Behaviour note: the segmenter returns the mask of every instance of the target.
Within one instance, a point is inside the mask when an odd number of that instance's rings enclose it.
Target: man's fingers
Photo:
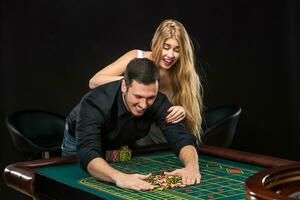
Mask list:
[[[188,177],[187,176],[183,176],[182,179],[183,184],[187,186],[191,185],[188,183]]]
[[[147,182],[143,181],[142,185],[141,183],[140,186],[141,190],[151,190],[155,187],[154,186]]]
[[[141,190],[138,186],[134,185],[133,185],[130,187],[128,188],[131,189],[139,191]]]
[[[190,184],[190,185],[194,185],[196,182],[196,178],[192,178],[188,180]]]
[[[150,173],[151,174],[143,175],[138,175],[139,178],[143,180],[144,180],[150,177],[152,174]]]
[[[164,175],[169,176],[177,176],[178,175],[176,170],[175,170],[171,172],[164,172]]]
[[[183,184],[188,185],[200,184],[200,182],[201,178],[199,177],[191,177],[185,176],[187,177],[182,177]]]
[[[136,183],[131,185],[129,188],[130,189],[141,191],[142,189],[142,191],[151,190],[155,187],[154,186],[147,182],[142,180],[141,180],[137,182]]]

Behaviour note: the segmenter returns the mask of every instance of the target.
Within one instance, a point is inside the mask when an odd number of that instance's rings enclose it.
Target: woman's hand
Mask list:
[[[165,121],[168,123],[177,123],[181,121],[185,118],[186,114],[185,116],[185,111],[183,107],[181,106],[173,106],[169,108],[167,112],[169,112],[169,113],[166,118]]]

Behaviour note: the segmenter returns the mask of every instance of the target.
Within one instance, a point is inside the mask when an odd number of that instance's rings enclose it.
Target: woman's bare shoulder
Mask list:
[[[144,57],[149,59],[153,60],[152,55],[152,51],[144,51]]]

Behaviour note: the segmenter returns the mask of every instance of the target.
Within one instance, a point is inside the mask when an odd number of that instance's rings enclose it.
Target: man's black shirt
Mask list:
[[[103,157],[105,149],[117,149],[125,145],[131,145],[137,140],[145,136],[149,132],[151,123],[155,123],[160,127],[168,142],[172,147],[175,154],[178,155],[182,147],[195,144],[195,138],[192,134],[188,133],[183,123],[169,124],[165,123],[165,117],[168,115],[167,110],[172,106],[164,94],[159,91],[155,101],[151,107],[147,109],[143,115],[139,117],[133,116],[126,108],[122,96],[121,87],[121,81],[115,81],[93,89],[82,98],[80,102],[67,117],[67,122],[69,126],[70,133],[75,133],[79,159],[82,167],[85,171],[89,162],[96,157]]]

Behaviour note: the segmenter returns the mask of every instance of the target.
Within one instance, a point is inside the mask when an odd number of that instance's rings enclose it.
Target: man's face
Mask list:
[[[143,84],[133,80],[131,86],[127,88],[124,80],[122,80],[122,84],[121,88],[124,102],[128,111],[130,112],[135,116],[139,116],[143,115],[146,110],[153,104],[156,98],[158,91],[158,82],[152,83],[148,85]]]

